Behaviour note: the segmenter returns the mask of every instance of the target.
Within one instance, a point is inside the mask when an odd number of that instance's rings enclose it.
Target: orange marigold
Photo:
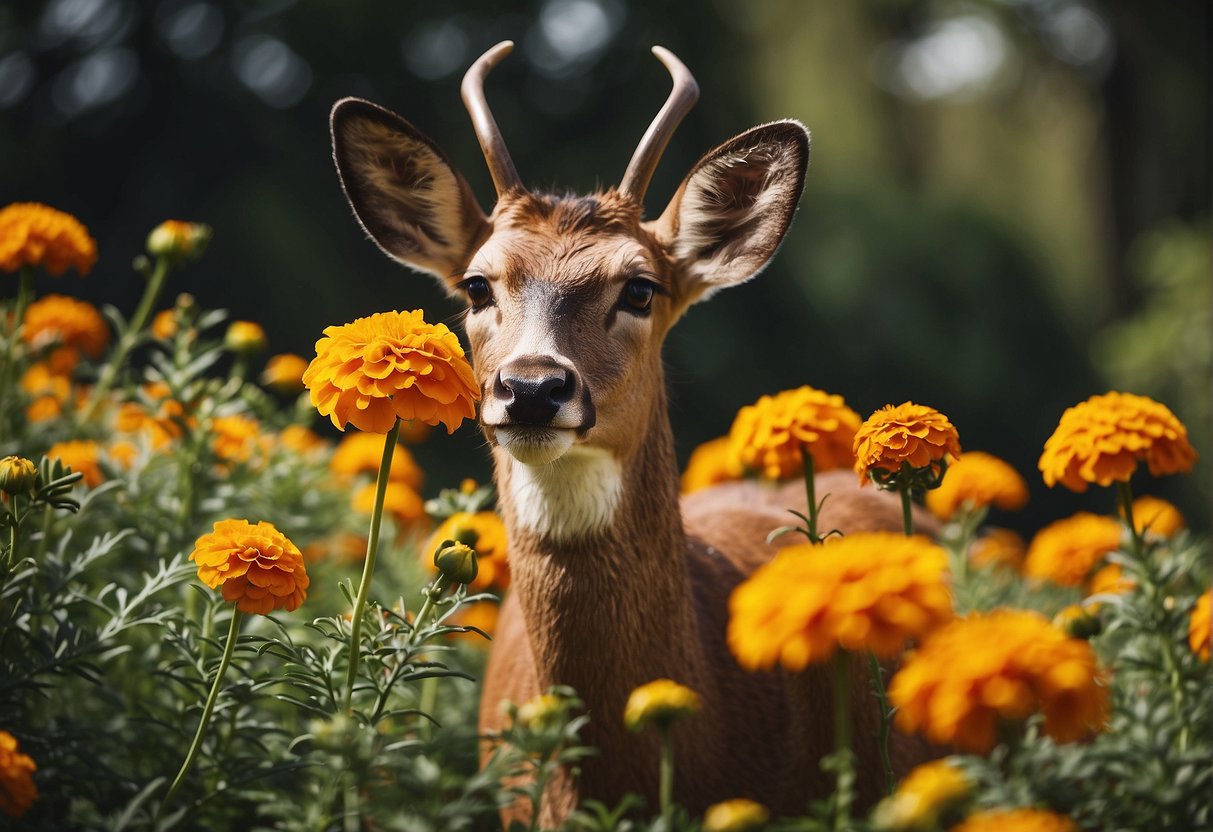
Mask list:
[[[925,496],[925,506],[937,517],[946,520],[967,504],[974,509],[992,505],[1005,510],[1020,510],[1028,501],[1027,484],[1012,466],[995,456],[981,451],[964,452],[948,466],[947,472],[938,488],[928,491]]]
[[[1139,534],[1149,535],[1164,539],[1171,537],[1186,527],[1186,521],[1178,508],[1168,501],[1154,496],[1144,495],[1132,501],[1132,509],[1134,524]]]
[[[854,462],[853,441],[861,420],[839,395],[829,394],[806,385],[799,388],[761,397],[755,404],[740,409],[729,433],[728,469],[738,471],[749,470],[771,480],[786,479],[799,475],[803,470],[802,450],[811,454],[815,470],[820,471],[851,466]]]
[[[73,471],[83,474],[83,483],[91,488],[101,484],[105,479],[98,463],[101,448],[94,440],[69,440],[54,444],[46,451],[45,456],[54,460],[58,460]]]
[[[386,486],[383,510],[402,526],[410,525],[424,517],[424,504],[419,494],[406,483],[398,481],[389,481]],[[376,493],[376,483],[368,483],[353,494],[351,503],[354,510],[368,515],[373,512]]]
[[[1124,576],[1122,568],[1119,564],[1107,564],[1096,571],[1091,577],[1086,591],[1088,595],[1107,594],[1122,594],[1130,591],[1137,586],[1136,581]]]
[[[1209,663],[1211,652],[1211,610],[1213,610],[1213,589],[1199,597],[1192,611],[1189,624],[1189,634],[1188,639],[1191,651],[1204,661]]]
[[[259,421],[246,415],[234,414],[215,418],[212,423],[213,438],[212,447],[217,458],[226,463],[236,464],[248,462],[263,441]]]
[[[1038,531],[1028,547],[1024,571],[1029,578],[1046,579],[1063,586],[1080,586],[1106,555],[1119,547],[1122,531],[1121,524],[1113,518],[1086,512],[1080,512],[1068,518],[1056,521]]]
[[[67,375],[58,373],[46,362],[36,362],[27,369],[20,380],[20,387],[34,398],[49,397],[61,404],[67,401],[71,393],[71,382]]]
[[[873,814],[874,825],[881,830],[933,830],[938,827],[941,816],[955,808],[973,791],[973,783],[965,774],[946,759],[929,762],[915,767],[898,786],[893,794],[879,803]]]
[[[309,428],[302,425],[289,425],[279,433],[278,440],[283,447],[301,456],[310,456],[324,450],[329,443]]]
[[[1027,543],[1019,534],[1012,530],[1003,528],[990,528],[972,543],[968,555],[969,559],[976,565],[981,566],[1003,565],[1019,571],[1022,567],[1027,549]]]
[[[851,650],[869,650],[883,658],[895,656],[910,638],[920,638],[953,617],[945,551],[924,537],[889,533],[857,533],[816,546],[807,544],[785,548],[733,591],[729,603],[728,645],[740,664],[748,670],[769,669],[777,664],[792,671],[829,660],[839,646]]]
[[[741,473],[739,469],[730,464],[730,438],[726,436],[711,440],[696,447],[691,454],[681,478],[681,492],[690,493],[721,483],[737,479]]]
[[[961,448],[957,430],[943,414],[931,407],[906,402],[900,405],[887,405],[873,413],[858,429],[854,438],[855,469],[859,475],[861,484],[866,484],[872,468],[895,473],[905,464],[917,469],[931,468],[937,472],[944,458],[961,456]]]
[[[283,353],[271,357],[267,362],[260,379],[264,385],[285,395],[301,393],[304,388],[302,377],[309,363],[301,356],[289,353]]]
[[[1058,482],[1075,492],[1084,492],[1091,483],[1107,486],[1114,482],[1128,482],[1141,459],[1145,461],[1151,474],[1155,476],[1190,471],[1198,455],[1189,441],[1186,428],[1167,407],[1147,397],[1110,391],[1069,408],[1063,414],[1057,427],[1046,443],[1038,464],[1046,484],[1051,487]]]
[[[363,473],[377,478],[384,449],[384,440],[380,435],[360,433],[349,433],[340,440],[330,461],[330,471],[340,479],[349,480]],[[424,482],[424,474],[409,451],[398,443],[394,450],[388,477],[390,481],[400,482],[419,490]]]
[[[484,511],[475,513],[457,512],[444,520],[422,548],[422,558],[427,564],[432,563],[432,556],[443,541],[450,540],[465,544],[475,550],[479,569],[477,576],[469,585],[471,591],[499,590],[506,590],[511,582],[507,554],[507,536],[503,520],[495,512]]]
[[[109,328],[103,317],[92,304],[63,295],[49,294],[31,303],[25,313],[22,337],[24,341],[36,350],[54,344],[64,345],[76,348],[93,357],[101,355],[110,340]]]
[[[255,322],[240,320],[232,322],[226,331],[224,341],[226,348],[239,355],[251,355],[259,352],[267,346],[267,337],[263,328]]]
[[[12,203],[0,210],[0,269],[11,273],[28,266],[42,266],[50,275],[59,276],[71,266],[83,277],[91,270],[97,259],[96,244],[83,224],[70,215],[39,203]]]
[[[424,321],[422,310],[378,313],[342,326],[329,326],[316,344],[317,354],[302,377],[310,392],[313,405],[341,431],[350,423],[361,430],[386,434],[398,419],[415,419],[431,424],[443,423],[451,434],[465,418],[473,418],[479,391],[472,371],[456,335],[443,324],[430,325]]]
[[[20,752],[17,740],[7,731],[0,730],[0,810],[13,819],[26,813],[38,797],[37,787],[33,780],[33,773],[38,769],[32,758]]]
[[[970,816],[963,822],[951,828],[950,832],[1078,832],[1079,828],[1073,821],[1066,817],[1047,810],[1028,808],[983,811]]]
[[[1109,709],[1109,695],[1090,643],[1069,637],[1041,615],[1032,611],[1000,609],[986,614],[973,613],[930,634],[893,677],[888,694],[897,711],[895,724],[904,732],[922,731],[930,741],[941,745],[954,744],[967,751],[986,753],[995,746],[999,721],[1022,721],[1036,711],[1044,711],[1044,730],[1058,742],[1073,741],[1104,727]]]
[[[254,525],[245,520],[229,519],[216,522],[212,532],[198,538],[190,558],[198,564],[198,577],[210,588],[220,588],[225,600],[234,602],[239,610],[250,613],[267,614],[278,609],[293,611],[303,602],[310,582],[301,553],[289,539],[268,522],[262,521]]]

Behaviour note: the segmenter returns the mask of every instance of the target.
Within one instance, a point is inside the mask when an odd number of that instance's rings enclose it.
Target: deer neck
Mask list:
[[[622,460],[601,450],[575,448],[547,468],[527,468],[502,451],[496,451],[497,476],[503,515],[509,531],[511,570],[526,621],[540,688],[559,683],[573,686],[586,702],[600,731],[617,722],[628,693],[637,685],[665,676],[702,691],[706,681],[685,559],[686,539],[679,510],[678,471],[663,394],[648,413],[638,418],[647,433],[637,451]]]

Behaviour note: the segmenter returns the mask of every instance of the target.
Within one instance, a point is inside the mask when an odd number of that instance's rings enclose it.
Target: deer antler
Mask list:
[[[672,75],[673,87],[667,100],[642,138],[626,170],[619,188],[620,193],[641,203],[659,160],[664,150],[678,125],[698,100],[699,87],[687,68],[673,53],[661,46],[653,46],[652,51]]]
[[[499,197],[509,192],[523,189],[522,183],[486,100],[483,89],[483,82],[488,73],[498,62],[512,51],[514,43],[508,40],[499,43],[488,50],[467,70],[461,85],[461,96],[471,116],[474,128]]]

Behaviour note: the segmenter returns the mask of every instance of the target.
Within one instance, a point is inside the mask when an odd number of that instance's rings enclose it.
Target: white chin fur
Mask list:
[[[576,433],[573,429],[497,426],[494,432],[497,444],[520,462],[529,466],[543,466],[551,463],[563,456],[574,444]]]

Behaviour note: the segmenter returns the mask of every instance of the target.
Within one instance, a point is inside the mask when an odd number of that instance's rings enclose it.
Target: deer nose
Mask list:
[[[549,358],[538,356],[524,356],[508,362],[499,369],[493,387],[493,395],[503,402],[510,421],[520,424],[547,425],[556,417],[561,405],[571,400],[575,394],[577,386],[576,374],[570,369]]]

